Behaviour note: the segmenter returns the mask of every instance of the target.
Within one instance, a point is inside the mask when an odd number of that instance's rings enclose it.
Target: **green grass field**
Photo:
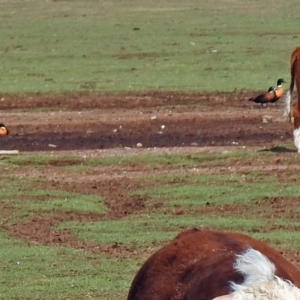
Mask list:
[[[0,61],[0,89],[2,93],[54,92],[88,90],[95,92],[114,91],[176,90],[191,91],[230,91],[237,89],[258,90],[273,85],[280,76],[289,79],[289,59],[292,49],[299,44],[299,34],[298,30],[299,12],[298,2],[294,0],[284,2],[277,0],[257,1],[212,1],[202,2],[191,0],[183,2],[178,0],[126,1],[51,1],[32,0],[28,1],[0,1],[1,30]]]
[[[30,155],[3,157],[0,161],[1,168],[6,173],[1,175],[0,185],[1,227],[0,235],[1,245],[1,299],[125,299],[131,282],[137,270],[149,255],[175,236],[184,228],[199,226],[207,226],[218,229],[239,231],[265,241],[279,249],[299,249],[298,220],[299,176],[296,172],[276,174],[269,171],[228,171],[231,165],[247,166],[254,158],[258,165],[275,166],[279,154],[264,152],[254,152],[245,150],[218,154],[168,155],[160,154],[132,156],[125,159],[121,157],[80,159],[73,156]],[[79,187],[77,192],[68,191],[68,178],[78,177],[78,172],[85,174],[83,181],[88,187],[90,174],[105,172],[105,168],[114,167],[116,172],[130,171],[136,165],[147,171],[130,181],[131,189],[127,197],[134,199],[146,199],[146,205],[142,210],[118,219],[110,219],[105,199],[96,195],[91,187],[88,193]],[[63,241],[59,244],[30,240],[14,237],[5,230],[17,224],[34,224],[33,220],[56,218],[63,212],[78,214],[92,213],[103,217],[84,221],[80,219],[62,219],[52,225],[52,230],[71,234],[79,244],[69,244]],[[61,174],[61,184],[57,187],[53,187],[49,178],[36,175],[23,176],[29,170],[44,171]],[[285,157],[283,165],[290,166],[297,164],[298,156],[293,154]],[[202,174],[182,173],[183,168],[192,170],[196,168],[207,168],[211,171]],[[114,252],[82,250],[80,244],[96,248],[109,249]],[[230,214],[226,214],[226,207],[236,206]],[[155,170],[169,169],[168,173],[155,173]],[[291,208],[280,209],[280,203]],[[122,180],[115,182],[117,188]],[[277,202],[279,206],[272,205]]]

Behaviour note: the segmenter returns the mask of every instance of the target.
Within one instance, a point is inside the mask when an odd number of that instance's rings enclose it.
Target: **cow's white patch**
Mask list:
[[[300,153],[300,128],[297,128],[299,129],[295,129],[293,132],[294,138],[294,143],[298,150],[298,153]]]
[[[234,267],[236,271],[244,275],[245,275],[245,280],[242,286],[248,286],[254,284],[252,283],[267,281],[272,281],[275,271],[275,267],[273,263],[269,261],[269,259],[260,252],[251,248],[246,251],[240,255],[237,255],[237,259]],[[233,283],[233,288],[237,288],[240,286]]]
[[[237,256],[237,260],[234,266],[236,271],[244,275],[245,281],[241,284],[231,283],[233,291],[231,300],[288,300],[300,300],[300,290],[290,282],[276,276],[275,273],[275,266],[269,259],[258,251],[251,248],[242,254]]]
[[[293,284],[289,281],[278,277],[275,274],[275,265],[264,255],[258,251],[251,248],[239,255],[238,254],[236,262],[233,266],[235,270],[243,275],[245,281],[241,284],[231,283],[232,290],[231,294],[215,298],[214,300],[288,300],[300,300],[300,290]]]

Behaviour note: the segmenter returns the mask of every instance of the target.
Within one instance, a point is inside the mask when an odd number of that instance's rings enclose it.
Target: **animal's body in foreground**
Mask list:
[[[285,113],[288,117],[288,121],[292,122],[292,115],[293,117],[294,129],[293,133],[294,137],[294,143],[297,148],[300,154],[300,47],[298,47],[292,52],[291,59],[291,79],[290,86],[289,90],[285,99],[286,106],[285,107]],[[295,84],[296,85],[298,100],[293,107],[293,93]]]
[[[132,283],[127,300],[161,300],[165,299],[180,300],[210,300],[222,296],[217,300],[258,299],[288,299],[286,298],[256,298],[246,297],[238,298],[240,294],[244,295],[250,291],[249,281],[252,289],[262,291],[266,289],[271,292],[277,288],[289,288],[289,284],[281,280],[288,280],[300,287],[300,272],[278,252],[264,243],[243,234],[194,229],[182,232],[175,239],[153,254],[142,266],[136,275]],[[250,257],[245,254],[249,247],[258,251],[259,258],[249,252],[252,263],[247,265],[237,261],[248,261]],[[291,284],[291,289],[298,292],[298,288]],[[257,281],[252,278],[263,279]],[[265,265],[261,271],[260,266]],[[266,256],[272,263],[268,262]]]
[[[277,86],[276,88],[272,87],[269,88],[267,93],[264,93],[259,95],[251,98],[248,100],[256,103],[260,103],[261,105],[269,103],[274,103],[276,102],[283,96],[284,92],[282,85],[285,81],[281,78],[277,80]]]

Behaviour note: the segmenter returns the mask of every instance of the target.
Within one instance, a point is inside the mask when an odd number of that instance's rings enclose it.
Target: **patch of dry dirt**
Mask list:
[[[256,146],[263,147],[291,140],[291,125],[282,121],[282,110],[279,105],[270,105],[266,108],[247,102],[248,93],[237,93],[213,95],[176,93],[161,93],[155,92],[145,94],[103,95],[75,94],[67,94],[59,96],[51,96],[31,95],[20,97],[2,96],[0,104],[2,111],[0,115],[1,121],[7,124],[11,134],[6,138],[1,140],[1,147],[6,150],[15,149],[22,151],[84,150],[136,147],[137,143],[142,143],[144,148],[162,147],[219,146]],[[271,116],[273,122],[263,124],[261,118],[265,115]]]

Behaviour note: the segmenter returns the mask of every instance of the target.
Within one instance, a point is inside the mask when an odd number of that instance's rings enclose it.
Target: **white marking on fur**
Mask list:
[[[238,272],[245,276],[245,280],[243,285],[250,285],[257,282],[270,281],[274,279],[275,268],[274,263],[270,262],[268,258],[258,251],[251,248],[239,255],[237,255],[237,259],[234,265],[234,269]],[[234,283],[232,287],[236,286]]]
[[[283,116],[287,119],[288,122],[291,122],[292,114],[292,101],[291,92],[289,91],[288,90],[284,96],[283,95],[284,107],[284,112]]]
[[[278,300],[300,300],[300,290],[290,282],[276,276],[275,274],[275,266],[269,259],[258,251],[250,249],[242,254],[237,256],[237,260],[234,266],[236,271],[244,275],[245,281],[241,284],[231,283],[233,291],[232,296],[232,300],[265,300],[269,299]]]
[[[300,153],[300,128],[297,129],[296,128],[293,132],[294,138],[294,143],[297,149],[298,149],[298,153]]]

